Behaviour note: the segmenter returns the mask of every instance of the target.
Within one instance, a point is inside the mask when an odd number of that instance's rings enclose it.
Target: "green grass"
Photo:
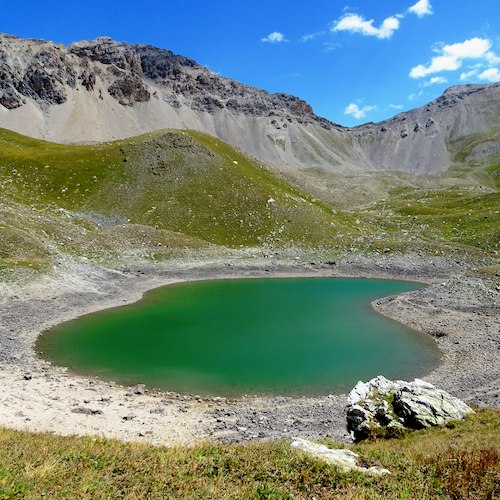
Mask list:
[[[0,199],[0,268],[25,267],[42,270],[47,268],[58,255],[63,254],[94,259],[102,261],[128,258],[161,260],[181,256],[187,252],[210,251],[210,246],[204,241],[178,233],[135,224],[123,224],[107,227],[101,227],[89,220],[70,216],[67,212],[46,208],[38,208]]]
[[[51,207],[73,212],[96,213],[123,221],[180,233],[215,244],[230,247],[269,245],[275,247],[291,245],[300,246],[313,246],[329,245],[339,227],[345,227],[350,218],[347,214],[334,215],[330,207],[272,173],[256,161],[219,140],[198,132],[160,131],[131,139],[92,146],[68,146],[34,140],[5,130],[0,130],[0,180],[2,198],[24,205],[32,205],[39,209]]]
[[[303,498],[465,498],[483,499],[499,497],[500,491],[500,414],[498,410],[483,410],[461,422],[452,423],[444,428],[414,432],[398,439],[375,441],[354,446],[367,465],[377,464],[388,468],[393,474],[382,477],[368,477],[358,473],[341,473],[335,468],[291,449],[288,442],[275,442],[263,444],[227,445],[208,443],[192,447],[157,448],[141,444],[129,444],[103,439],[64,437],[0,429],[0,498],[143,498]]]
[[[486,173],[490,176],[493,182],[493,183],[497,189],[500,189],[500,161],[497,161],[485,169]]]
[[[479,160],[473,157],[474,149],[481,146],[488,148],[488,144],[498,144],[500,137],[500,129],[497,127],[485,132],[478,133],[466,136],[450,144],[449,148],[452,160],[455,164],[451,170],[455,175],[464,177],[474,179],[483,184],[495,187],[500,189],[500,157],[493,149],[491,154]]]
[[[484,132],[480,132],[463,137],[460,139],[449,144],[448,148],[452,156],[452,160],[458,163],[462,163],[466,161],[473,152],[475,148],[486,143],[494,142],[498,142],[500,135],[500,128],[496,127]]]
[[[457,187],[428,190],[405,188],[394,190],[388,199],[372,206],[368,212],[369,216],[373,217],[373,223],[382,231],[397,241],[425,241],[449,245],[474,247],[490,253],[498,253],[500,249],[500,192],[478,187],[456,186]]]
[[[159,260],[184,255],[189,249],[225,252],[225,248],[260,247],[281,251],[295,248],[318,254],[352,249],[360,252],[417,250],[431,254],[437,251],[498,253],[500,194],[493,186],[500,180],[497,163],[481,169],[482,175],[487,176],[489,189],[464,185],[463,172],[455,172],[460,186],[448,187],[453,178],[421,181],[395,175],[373,174],[358,186],[355,177],[346,178],[345,189],[339,176],[324,177],[319,171],[311,182],[311,174],[281,175],[222,141],[201,132],[163,130],[129,139],[88,146],[63,145],[37,140],[0,128],[0,267],[19,266],[46,268],[60,253],[93,259],[145,259]],[[337,199],[360,199],[358,209],[352,200],[345,205]]]

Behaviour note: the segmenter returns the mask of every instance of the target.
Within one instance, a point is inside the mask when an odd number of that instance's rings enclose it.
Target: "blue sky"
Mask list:
[[[306,99],[318,114],[343,125],[354,125],[368,121],[377,121],[420,105],[440,95],[447,86],[468,83],[484,83],[500,80],[500,0],[309,0],[246,0],[236,1],[134,0],[41,1],[1,0],[0,31],[26,37],[42,38],[61,43],[106,36],[123,41],[156,45],[190,57],[223,75],[272,92],[286,92]]]

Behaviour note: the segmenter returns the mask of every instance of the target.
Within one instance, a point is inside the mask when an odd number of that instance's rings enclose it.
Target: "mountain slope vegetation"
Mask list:
[[[0,130],[0,169],[2,232],[0,251],[4,261],[40,261],[59,250],[90,256],[104,252],[117,252],[145,245],[152,254],[161,256],[169,246],[199,248],[214,245],[231,248],[258,246],[282,247],[291,245],[301,247],[329,246],[339,233],[352,233],[353,215],[334,213],[329,205],[316,199],[297,186],[292,185],[267,169],[260,163],[221,141],[199,132],[183,131],[160,131],[131,139],[89,146],[68,146],[33,139],[5,130]]]
[[[383,194],[373,193],[370,203],[359,200],[346,207],[326,194],[329,188],[314,189],[308,179],[281,175],[221,140],[200,132],[164,130],[124,140],[83,146],[57,144],[30,138],[1,128],[0,133],[0,255],[3,266],[21,265],[42,266],[50,263],[60,253],[89,258],[145,258],[155,260],[169,258],[187,251],[217,251],[253,247],[278,250],[293,248],[315,253],[329,253],[351,249],[366,252],[417,249],[434,252],[435,247],[445,246],[489,253],[497,252],[500,239],[500,196],[495,186],[497,168],[493,165],[481,170],[486,186],[464,182],[462,173],[457,174],[459,181],[451,183],[442,177],[396,181],[396,177],[373,176],[371,183],[384,185]],[[337,177],[335,187],[347,196],[361,184],[363,177]]]

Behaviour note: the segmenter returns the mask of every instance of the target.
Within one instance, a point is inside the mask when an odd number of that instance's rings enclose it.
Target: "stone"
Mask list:
[[[147,392],[146,387],[144,384],[138,384],[134,389],[134,394],[139,395],[143,395]]]
[[[89,415],[98,415],[103,414],[102,410],[97,409],[93,409],[85,407],[76,407],[71,410],[72,413],[75,413]]]
[[[357,465],[359,455],[347,449],[333,449],[321,444],[315,443],[302,438],[297,438],[291,444],[292,448],[302,451],[314,457],[322,460],[329,464],[337,467],[343,472],[347,473],[352,471],[356,471],[372,475],[381,475],[390,474],[390,471],[381,467],[370,467],[368,468]]]
[[[459,420],[472,411],[470,407],[461,400],[450,395],[444,391],[435,388],[431,389],[423,387],[417,387],[411,388],[403,387],[394,393],[394,411],[404,419],[407,426],[415,428],[425,428],[433,426],[440,426],[444,425],[451,420]]]
[[[355,441],[363,440],[375,435],[386,434],[396,434],[405,429],[419,429],[434,426],[441,426],[452,420],[459,420],[473,411],[468,405],[444,391],[423,380],[417,379],[411,382],[399,381],[391,381],[382,376],[378,376],[366,383],[359,381],[348,395],[346,410],[347,427]]]

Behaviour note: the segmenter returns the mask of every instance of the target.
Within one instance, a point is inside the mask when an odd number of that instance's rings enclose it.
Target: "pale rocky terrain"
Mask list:
[[[500,127],[500,84],[451,87],[440,97],[427,105],[376,124],[370,123],[349,129],[315,115],[310,105],[299,98],[280,93],[272,94],[218,75],[190,59],[160,48],[116,42],[105,37],[66,46],[42,40],[25,39],[0,34],[0,126],[34,137],[60,142],[84,143],[124,138],[163,128],[194,129],[209,133],[270,164],[305,169],[317,168],[340,173],[394,170],[418,173],[434,173],[452,166],[455,145],[468,138],[478,144],[469,152],[476,161],[498,153],[498,131]]]

